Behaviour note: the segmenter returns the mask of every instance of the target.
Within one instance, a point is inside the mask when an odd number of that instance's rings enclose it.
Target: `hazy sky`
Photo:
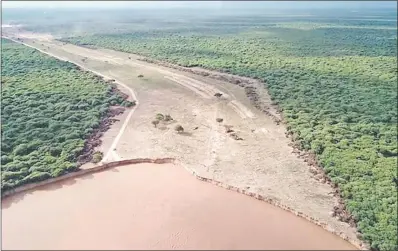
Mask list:
[[[189,4],[212,5],[216,5],[220,3],[219,1],[209,2],[194,2],[172,1],[163,2],[161,1],[157,2],[145,1],[2,1],[3,7],[6,8],[36,7],[46,7],[50,8],[59,7],[63,8],[78,7],[84,8],[91,7],[111,8],[130,7],[132,8],[137,7],[146,7],[150,8],[157,7],[179,7],[186,6]]]
[[[248,2],[238,1],[234,2],[220,1],[170,1],[95,1],[2,1],[2,8],[22,8],[26,7],[51,8],[88,8],[127,8],[151,8],[155,7],[160,8],[197,7],[198,6],[202,7],[219,8],[230,6],[241,7],[250,7],[250,6],[270,8],[331,8],[335,7],[352,8],[357,8],[366,7],[370,8],[375,7],[383,7],[396,8],[396,1],[391,1],[387,2],[383,1],[350,1],[325,1],[321,2],[307,1],[280,1]]]

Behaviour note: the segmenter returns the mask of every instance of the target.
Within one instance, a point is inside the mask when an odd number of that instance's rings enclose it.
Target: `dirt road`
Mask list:
[[[303,159],[298,159],[289,145],[290,141],[285,136],[285,128],[281,125],[276,125],[272,119],[251,106],[250,101],[246,98],[243,88],[224,82],[140,61],[137,56],[125,53],[108,50],[84,48],[52,40],[46,36],[17,34],[25,43],[39,49],[78,64],[89,70],[115,79],[126,88],[134,91],[129,94],[141,104],[128,114],[120,118],[121,122],[114,125],[111,130],[104,135],[103,145],[98,149],[106,153],[107,160],[114,158],[154,158],[171,157],[177,159],[181,165],[194,170],[200,175],[255,192],[294,209],[328,225],[331,231],[342,233],[350,239],[356,241],[355,229],[333,217],[329,214],[337,203],[331,187],[315,179]],[[161,123],[156,129],[151,123],[157,113],[169,114],[175,119],[167,123]],[[186,131],[182,134],[178,134],[173,130],[176,124],[182,125]],[[220,98],[215,97],[214,93],[223,93]],[[217,122],[215,118],[222,118],[223,122]],[[233,131],[228,133],[226,127]]]

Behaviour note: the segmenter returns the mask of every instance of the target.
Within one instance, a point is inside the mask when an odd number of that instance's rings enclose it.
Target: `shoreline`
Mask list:
[[[174,158],[158,158],[154,159],[144,158],[134,158],[136,159],[131,159],[111,162],[102,164],[103,165],[97,165],[93,167],[84,169],[80,169],[74,172],[68,173],[64,175],[38,182],[34,183],[26,184],[6,191],[1,194],[1,199],[20,193],[29,191],[45,185],[52,184],[72,178],[76,178],[81,176],[98,172],[104,171],[111,168],[132,164],[153,163],[155,164],[174,163]]]
[[[157,158],[153,159],[149,158],[135,158],[131,159],[111,162],[85,169],[81,169],[78,171],[70,173],[57,177],[34,183],[24,185],[7,191],[1,194],[1,199],[3,199],[18,194],[31,191],[43,186],[53,184],[75,178],[99,172],[107,171],[110,169],[127,165],[148,163],[157,164],[174,164],[183,168],[198,180],[204,182],[245,195],[264,202],[295,215],[308,221],[341,238],[349,243],[359,250],[367,250],[367,247],[362,243],[348,238],[344,233],[336,231],[327,224],[285,205],[265,196],[242,189],[235,186],[229,185],[219,181],[199,175],[193,170],[178,162],[173,158]]]
[[[200,75],[220,80],[221,79],[227,82],[240,86],[245,89],[246,96],[250,99],[255,107],[270,116],[278,126],[281,121],[285,125],[282,113],[281,118],[262,108],[261,104],[256,104],[259,98],[255,96],[257,87],[266,84],[258,80],[226,73],[213,71],[204,69],[192,68],[174,65],[165,62],[148,59],[141,60],[153,64],[188,72],[196,75]],[[342,232],[338,233],[327,225],[312,217],[304,214],[264,196],[241,189],[212,179],[197,175],[196,172],[179,163],[188,171],[198,179],[222,187],[226,189],[235,191],[266,202],[292,213],[305,219],[346,240],[359,249],[367,249],[365,243],[351,240]],[[37,187],[67,179],[101,171],[114,167],[130,164],[151,163],[162,164],[161,161],[172,161],[167,163],[174,163],[174,159],[165,158],[163,159],[134,159],[112,162],[86,169],[81,169],[78,171],[66,174],[58,177],[35,183],[27,184],[5,192],[3,197],[7,197],[17,193],[30,190]],[[330,179],[325,175],[322,169],[317,163],[313,155],[295,148],[294,152],[298,155],[298,158],[304,158],[309,165],[310,171],[315,170],[315,175],[319,174],[323,175],[322,182],[330,184],[335,191],[334,196],[341,201],[341,197],[339,189],[331,183]],[[48,55],[71,63],[104,78],[102,74],[86,69],[78,64],[58,57],[29,45],[26,45]],[[345,206],[334,208],[336,215],[346,215]],[[291,135],[288,132],[285,136],[291,139],[294,145]],[[26,44],[10,38],[4,37],[15,42]],[[339,200],[339,205],[345,204]],[[255,95],[252,100],[250,95]],[[273,108],[278,107],[271,104]],[[266,90],[266,86],[262,87]],[[133,55],[142,56],[135,54],[131,54]],[[133,110],[138,106],[136,105]]]

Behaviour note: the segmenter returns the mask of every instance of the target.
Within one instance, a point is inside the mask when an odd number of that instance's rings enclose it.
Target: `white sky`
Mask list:
[[[253,2],[237,1],[232,2],[226,1],[156,1],[5,1],[1,1],[3,8],[22,8],[26,7],[51,8],[68,8],[72,7],[83,8],[91,7],[100,8],[118,8],[122,7],[135,8],[151,8],[155,7],[160,8],[170,7],[174,8],[183,7],[194,7],[198,6],[205,7],[217,8],[234,5],[242,7],[251,5],[256,6],[260,6],[268,8],[287,8],[291,7],[296,8],[329,8],[338,7],[349,8],[366,7],[371,8],[376,6],[379,7],[387,7],[396,9],[396,2],[392,1],[387,2],[385,1],[257,1]]]
[[[191,1],[193,2],[173,1],[168,1],[166,2],[158,1],[98,1],[2,1],[2,8],[13,8],[36,7],[43,7],[52,8],[56,7],[59,8],[78,7],[82,8],[87,7],[99,7],[103,8],[132,7],[150,8],[157,7],[179,7],[183,6],[199,4],[202,6],[216,6],[220,4],[220,1],[209,2]]]

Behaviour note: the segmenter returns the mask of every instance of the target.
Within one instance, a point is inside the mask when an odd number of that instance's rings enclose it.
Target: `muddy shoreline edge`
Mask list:
[[[112,162],[100,164],[90,168],[84,169],[80,169],[74,172],[71,172],[57,177],[44,180],[39,182],[26,184],[6,191],[1,194],[2,199],[16,194],[32,190],[45,185],[52,184],[69,179],[79,177],[84,175],[91,174],[107,170],[108,169],[120,166],[135,164],[150,163],[157,164],[174,163],[174,158],[158,158],[154,159],[144,158],[134,158],[136,159],[131,159]]]

